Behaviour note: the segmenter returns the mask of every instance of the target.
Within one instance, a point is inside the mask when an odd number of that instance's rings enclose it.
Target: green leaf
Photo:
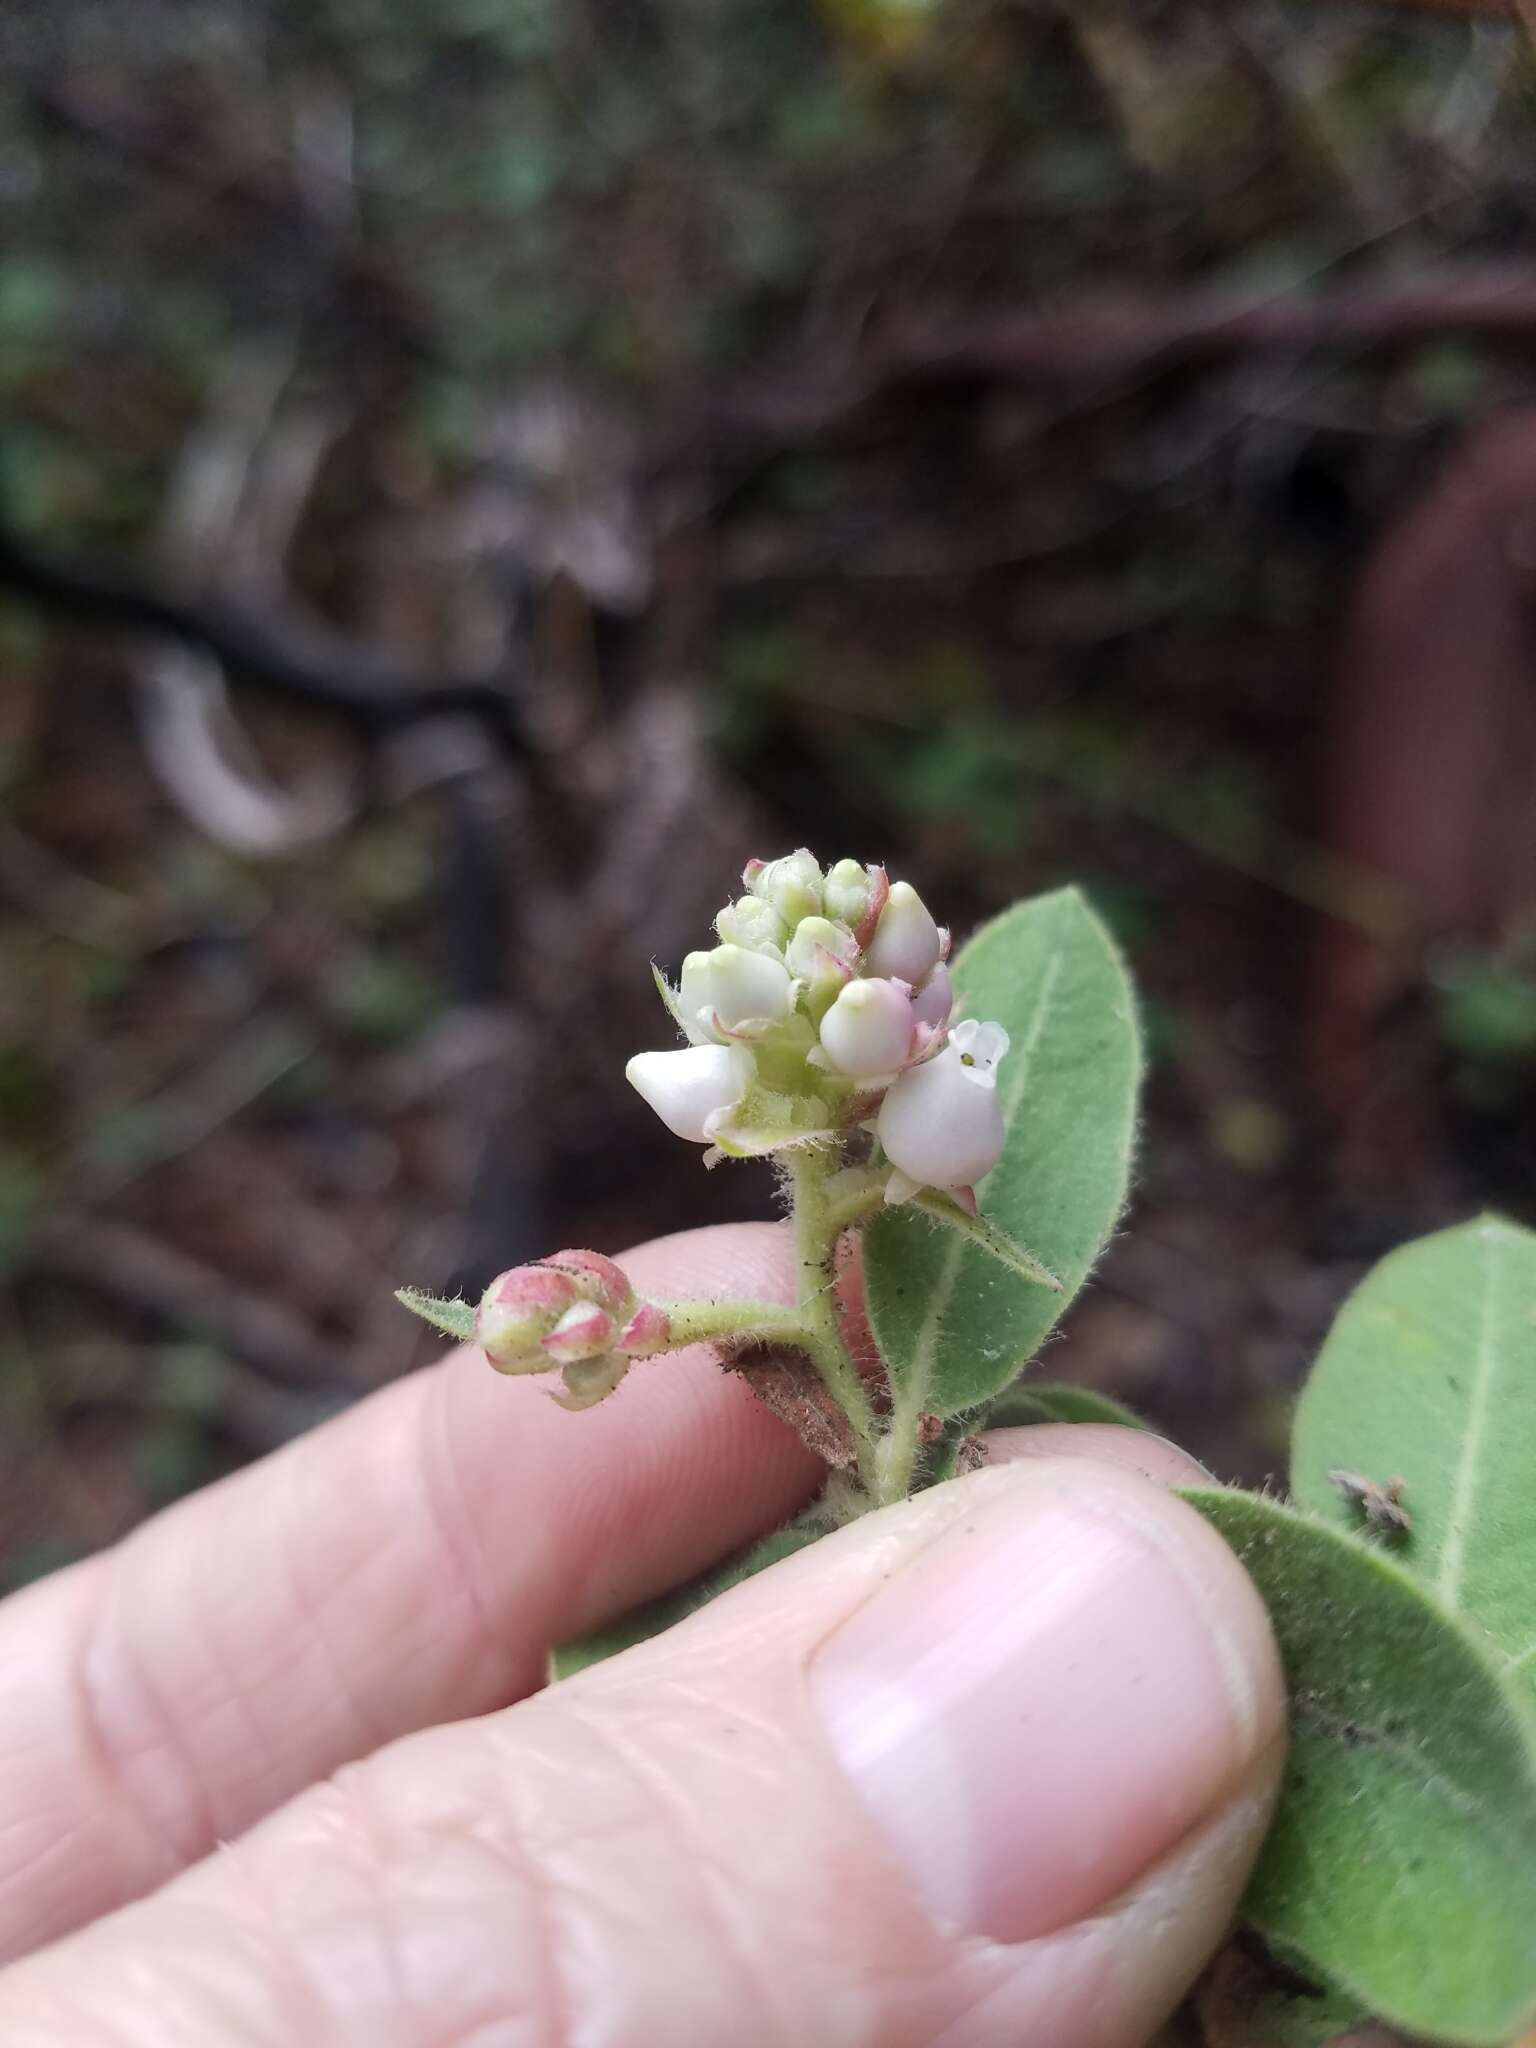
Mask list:
[[[1003,1158],[978,1189],[981,1216],[1061,1282],[1060,1294],[1004,1266],[982,1249],[899,1209],[875,1219],[865,1234],[864,1267],[870,1320],[902,1398],[945,1416],[976,1406],[1014,1380],[1080,1286],[1124,1205],[1131,1156],[1141,1058],[1133,999],[1126,972],[1102,923],[1077,891],[1065,890],[1014,907],[981,929],[953,962],[953,979],[971,1017],[1003,1023],[1013,1044],[998,1073],[1007,1134]]]
[[[1268,1499],[1236,1491],[1195,1489],[1184,1494],[1222,1533],[1253,1576],[1274,1624],[1292,1700],[1291,1742],[1279,1806],[1243,1905],[1248,1915],[1277,1946],[1393,2024],[1468,2048],[1499,2048],[1536,2013],[1536,1718],[1481,1643],[1380,1547]]]
[[[1126,1406],[1097,1391],[1061,1384],[1042,1383],[1010,1388],[996,1398],[976,1424],[978,1431],[1050,1423],[1110,1424],[1145,1431],[1151,1426]]]
[[[1398,1561],[1430,1582],[1441,1601],[1483,1631],[1536,1699],[1536,1234],[1487,1216],[1409,1245],[1382,1261],[1348,1300],[1328,1337],[1298,1406],[1293,1442],[1292,1485],[1298,1499],[1335,1525],[1359,1526],[1361,1510],[1344,1499],[1328,1474],[1343,1468],[1377,1482],[1400,1476],[1412,1530],[1393,1549]]]
[[[609,1626],[551,1649],[549,1661],[550,1682],[557,1682],[665,1631],[732,1587],[816,1541],[829,1530],[827,1522],[813,1513],[748,1547],[685,1586],[643,1605]]]
[[[436,1297],[422,1290],[410,1287],[396,1289],[395,1298],[407,1309],[443,1333],[460,1341],[472,1341],[475,1335],[476,1307],[468,1302]]]

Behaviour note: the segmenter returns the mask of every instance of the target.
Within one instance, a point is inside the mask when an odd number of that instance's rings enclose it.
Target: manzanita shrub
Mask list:
[[[607,1257],[571,1250],[499,1276],[477,1307],[401,1290],[405,1304],[509,1374],[560,1372],[557,1400],[575,1410],[614,1396],[627,1373],[704,1340],[800,1433],[828,1467],[822,1494],[797,1520],[694,1585],[555,1655],[556,1677],[624,1648],[833,1528],[983,1461],[989,1425],[1133,1418],[1098,1397],[1021,1378],[1117,1224],[1127,1195],[1142,1065],[1134,1001],[1124,964],[1094,911],[1074,889],[1015,905],[956,953],[912,886],[848,859],[825,871],[804,851],[750,867],[715,923],[719,944],[686,957],[677,987],[656,979],[681,1045],[632,1059],[628,1077],[673,1133],[704,1148],[704,1163],[771,1157],[781,1176],[799,1270],[795,1304],[745,1299],[643,1301]],[[1293,1733],[1284,1789],[1244,1910],[1285,1968],[1253,2039],[1298,2048],[1374,2019],[1436,2042],[1502,2048],[1536,2021],[1536,1235],[1488,1217],[1399,1250],[1366,1279],[1342,1311],[1297,1406],[1288,1500],[1217,1487],[1187,1492],[1245,1563],[1270,1609],[1288,1677]],[[857,1234],[869,1333],[851,1344],[842,1278]]]

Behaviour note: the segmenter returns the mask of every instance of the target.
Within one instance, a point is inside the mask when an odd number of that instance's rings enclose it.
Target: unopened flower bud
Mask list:
[[[679,1001],[691,1038],[697,1028],[696,1044],[747,1024],[777,1022],[791,1008],[791,976],[782,961],[770,954],[750,951],[736,944],[723,944],[707,952],[694,952],[685,957],[681,975]]]
[[[824,890],[824,899],[827,915],[846,924],[857,933],[873,911],[877,916],[884,903],[887,885],[884,870],[878,867],[868,868],[851,858],[836,863],[828,872]]]
[[[623,1319],[631,1313],[635,1299],[633,1287],[626,1274],[612,1259],[588,1249],[567,1249],[550,1255],[538,1264],[544,1268],[552,1268],[570,1277],[581,1299],[595,1302],[616,1318]]]
[[[785,956],[789,971],[796,977],[814,986],[828,982],[840,985],[855,971],[859,948],[849,927],[820,916],[810,916],[801,920],[790,939]]]
[[[824,902],[828,915],[854,926],[858,923],[868,908],[869,894],[868,876],[863,864],[851,859],[837,861],[828,871],[824,886]]]
[[[630,1358],[650,1356],[667,1349],[671,1342],[671,1318],[658,1304],[642,1302],[620,1333],[617,1348]]]
[[[749,894],[726,906],[715,918],[715,927],[721,941],[753,951],[782,950],[789,938],[790,928],[772,905],[758,897]]]
[[[941,959],[932,969],[913,997],[913,1013],[918,1023],[937,1029],[948,1022],[953,1006],[953,991],[948,968]]]
[[[570,1275],[536,1263],[508,1270],[492,1282],[482,1298],[476,1317],[476,1338],[490,1362],[497,1370],[508,1373],[547,1371],[550,1362],[541,1345],[563,1314],[582,1300],[575,1281]]]
[[[838,1071],[858,1079],[896,1072],[908,1058],[913,1038],[913,1008],[910,1000],[893,982],[873,977],[848,981],[820,1023],[820,1039],[827,1058]]]
[[[552,1330],[540,1341],[549,1361],[564,1364],[605,1356],[615,1345],[618,1333],[614,1319],[595,1302],[579,1302],[563,1313]]]
[[[661,1052],[645,1052],[632,1057],[626,1067],[626,1077],[674,1134],[690,1142],[709,1143],[708,1119],[738,1102],[753,1079],[753,1059],[744,1046],[708,1044]]]
[[[891,1162],[913,1181],[944,1189],[969,1187],[988,1173],[1001,1155],[1006,1131],[997,1094],[995,1068],[1008,1049],[1007,1033],[999,1026],[968,1021],[956,1027],[944,1049],[930,1060],[901,1074],[884,1096],[877,1122],[879,1140]]]
[[[937,925],[919,896],[908,882],[893,883],[867,951],[867,968],[871,974],[898,978],[917,988],[941,959],[942,941]]]
[[[801,848],[794,853],[766,863],[758,861],[749,862],[742,879],[751,894],[769,903],[792,928],[804,917],[821,914],[823,879],[819,865],[808,849]]]

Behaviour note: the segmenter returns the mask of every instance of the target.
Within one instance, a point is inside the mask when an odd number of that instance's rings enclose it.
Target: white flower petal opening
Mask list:
[[[999,1026],[970,1023],[959,1026],[939,1054],[901,1074],[886,1093],[876,1122],[880,1142],[893,1165],[915,1182],[943,1189],[970,1187],[989,1173],[1001,1155],[1006,1134],[993,1069],[1007,1048],[1007,1035]]]
[[[1010,1049],[1010,1040],[1007,1031],[999,1023],[964,1020],[954,1026],[949,1036],[949,1042],[959,1054],[966,1073],[975,1081],[995,1085],[995,1069]]]

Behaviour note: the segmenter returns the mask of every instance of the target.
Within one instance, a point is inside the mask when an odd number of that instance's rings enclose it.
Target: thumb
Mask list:
[[[499,1715],[407,1738],[310,1793],[156,1895],[0,1975],[0,2037],[12,2048],[143,2048],[171,2041],[423,2048],[445,2041],[592,2048],[778,2048],[789,2041],[857,2048],[1129,2047],[1146,2039],[1197,1971],[1229,1919],[1270,1809],[1284,1745],[1281,1678],[1263,1607],[1232,1555],[1194,1511],[1137,1473],[1068,1456],[996,1467],[865,1519],[739,1588],[669,1634]]]

